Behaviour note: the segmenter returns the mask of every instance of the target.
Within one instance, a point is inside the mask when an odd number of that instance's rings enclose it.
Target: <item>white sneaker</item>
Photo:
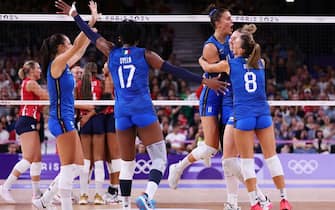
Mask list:
[[[266,197],[266,200],[260,200],[259,198],[259,202],[261,206],[263,209],[264,210],[270,210],[274,207],[273,206],[270,200]]]
[[[108,192],[107,192],[103,195],[103,199],[104,199],[106,203],[113,204],[118,204],[122,202],[118,195],[119,194],[111,194]]]
[[[54,205],[50,204],[44,204],[42,200],[43,199],[33,199],[32,202],[33,206],[40,210],[42,209],[43,210],[43,209],[46,210],[55,210],[57,209]]]
[[[94,204],[97,205],[104,205],[105,203],[104,199],[102,197],[99,193],[96,193],[94,197]]]
[[[228,203],[225,203],[224,206],[224,210],[241,210],[241,208],[237,206],[238,207],[234,207],[232,204]]]
[[[178,167],[178,164],[171,164],[169,168],[168,183],[170,187],[170,188],[175,189],[176,189],[179,181],[181,177],[183,171]]]
[[[0,185],[0,196],[8,203],[16,203],[16,202],[12,196],[9,190],[4,188],[3,185]]]
[[[78,201],[79,205],[87,205],[89,203],[88,200],[88,195],[87,195],[84,193],[80,195],[79,202]]]

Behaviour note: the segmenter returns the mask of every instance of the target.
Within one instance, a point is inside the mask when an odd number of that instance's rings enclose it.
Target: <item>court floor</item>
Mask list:
[[[169,189],[166,180],[163,180],[160,188],[156,196],[157,205],[158,209],[165,210],[173,210],[177,209],[182,210],[199,209],[222,210],[226,195],[225,190],[225,184],[220,180],[181,180],[180,187],[176,190]],[[288,181],[287,186],[288,194],[294,210],[335,210],[335,181],[329,180],[323,180],[317,181]],[[0,200],[0,210],[34,210],[30,203],[31,195],[31,189],[29,181],[18,181],[13,187],[12,194],[18,204],[9,205]],[[265,194],[269,196],[274,205],[274,210],[279,209],[279,194],[273,187],[270,181],[263,181],[260,185]],[[120,209],[121,205],[104,205],[98,206],[90,205],[84,206],[74,205],[74,210],[85,210]],[[244,210],[250,209],[247,194],[244,187],[240,189],[239,194],[240,207]],[[133,200],[141,193],[145,186],[145,181],[139,180],[135,180],[133,190]],[[78,197],[78,182],[74,186],[74,194]],[[45,189],[48,185],[48,181],[43,181],[40,188]],[[90,185],[92,197],[93,195],[93,185]],[[56,209],[60,209],[60,206],[56,206]],[[135,204],[131,207],[135,208]]]

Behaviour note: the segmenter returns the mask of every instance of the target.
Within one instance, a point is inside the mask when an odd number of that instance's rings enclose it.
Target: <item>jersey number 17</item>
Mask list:
[[[135,73],[136,68],[135,67],[133,64],[128,64],[130,65],[120,65],[118,69],[118,74],[121,88],[127,88],[131,87],[133,78]],[[123,75],[123,71],[129,71],[128,78],[126,80],[126,85]]]

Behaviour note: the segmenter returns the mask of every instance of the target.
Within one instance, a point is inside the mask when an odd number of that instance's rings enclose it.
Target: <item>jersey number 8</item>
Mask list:
[[[122,88],[127,88],[131,87],[133,78],[135,73],[135,69],[136,69],[134,65],[132,64],[128,65],[125,65],[119,66],[118,70],[118,74],[120,82],[121,89]],[[126,85],[125,87],[125,82],[123,76],[123,72],[124,70],[128,70],[130,71],[128,76]]]
[[[257,75],[252,72],[246,72],[244,75],[245,87],[246,91],[250,93],[255,92],[257,89],[256,76]]]

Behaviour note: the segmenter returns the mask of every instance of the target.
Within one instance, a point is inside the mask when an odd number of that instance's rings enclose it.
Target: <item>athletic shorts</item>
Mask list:
[[[158,120],[157,115],[155,114],[149,113],[146,113],[142,114],[138,114],[130,116],[115,118],[115,123],[117,131],[118,130],[125,130],[134,126],[139,127],[145,127],[150,125]]]
[[[252,117],[245,118],[238,120],[235,121],[235,126],[233,126],[237,129],[247,131],[253,130],[262,129],[266,128],[272,125],[272,120],[271,116],[265,115],[264,116]]]
[[[231,106],[222,106],[221,123],[221,124],[226,125],[232,125],[234,124],[233,109]]]
[[[222,98],[222,94],[218,94],[213,90],[207,87],[204,87],[201,93],[200,98],[199,110],[200,116],[218,116],[221,111]]]
[[[105,114],[105,132],[108,133],[115,133],[115,121],[114,114],[112,113],[108,113],[110,114]]]
[[[27,116],[20,116],[15,125],[15,129],[17,134],[20,135],[26,132],[37,131],[37,120],[35,118]]]
[[[75,121],[74,119],[70,120],[66,119],[61,120],[53,118],[49,118],[48,123],[48,127],[50,131],[53,136],[57,137],[62,134],[72,131],[76,129],[75,126]]]
[[[80,130],[80,134],[104,134],[105,132],[105,115],[101,113],[100,113],[93,116],[86,122],[84,126],[82,126]]]

